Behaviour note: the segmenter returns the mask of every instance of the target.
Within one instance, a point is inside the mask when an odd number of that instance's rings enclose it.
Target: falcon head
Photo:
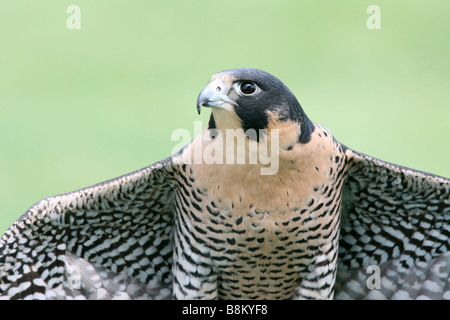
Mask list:
[[[259,142],[261,129],[270,130],[274,129],[287,130],[286,134],[295,139],[296,142],[305,143],[309,142],[314,126],[304,112],[300,104],[292,92],[278,79],[272,75],[262,70],[250,68],[240,68],[220,72],[213,75],[208,85],[200,92],[197,102],[197,109],[199,113],[202,107],[212,107],[212,113],[209,121],[208,128],[221,130],[232,129],[241,129],[245,132],[249,129],[254,129],[257,137],[247,136]]]

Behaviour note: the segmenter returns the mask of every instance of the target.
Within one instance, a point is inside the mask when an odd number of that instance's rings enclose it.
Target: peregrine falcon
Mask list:
[[[28,210],[5,232],[0,241],[0,298],[7,299],[339,299],[450,299],[450,179],[392,164],[355,151],[338,142],[328,130],[309,119],[294,95],[279,79],[259,69],[241,68],[216,73],[198,96],[197,109],[211,108],[211,116],[204,132],[172,156],[135,172],[76,191],[43,199]]]

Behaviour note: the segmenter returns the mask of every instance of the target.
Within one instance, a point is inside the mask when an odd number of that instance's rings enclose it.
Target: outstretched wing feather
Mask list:
[[[146,168],[81,190],[44,199],[33,206],[7,230],[0,240],[0,298],[96,298],[168,298],[171,294],[172,233],[174,189],[176,185],[176,171],[169,157]]]
[[[342,219],[340,241],[338,278],[336,289],[336,298],[450,298],[450,256],[448,252],[450,247],[450,180],[442,177],[403,167],[379,160],[347,148],[346,153],[349,169],[343,193]],[[370,281],[376,283],[371,286]]]

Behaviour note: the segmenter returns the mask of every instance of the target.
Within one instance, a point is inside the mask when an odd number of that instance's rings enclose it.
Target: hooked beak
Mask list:
[[[222,107],[223,104],[228,103],[234,105],[238,105],[227,96],[230,89],[229,85],[225,85],[221,79],[216,79],[203,88],[198,97],[197,102],[197,110],[200,115],[201,107]]]

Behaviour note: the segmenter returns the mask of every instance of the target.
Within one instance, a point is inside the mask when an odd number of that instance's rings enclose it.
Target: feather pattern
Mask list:
[[[410,169],[373,158],[347,148],[346,152],[349,170],[348,177],[344,187],[339,259],[338,286],[336,290],[337,297],[354,298],[441,298],[450,296],[450,257],[448,253],[450,246],[450,180],[442,177]],[[380,267],[380,289],[370,290],[366,284],[369,274],[366,269],[370,266]],[[354,274],[354,278],[351,282],[350,274]]]

